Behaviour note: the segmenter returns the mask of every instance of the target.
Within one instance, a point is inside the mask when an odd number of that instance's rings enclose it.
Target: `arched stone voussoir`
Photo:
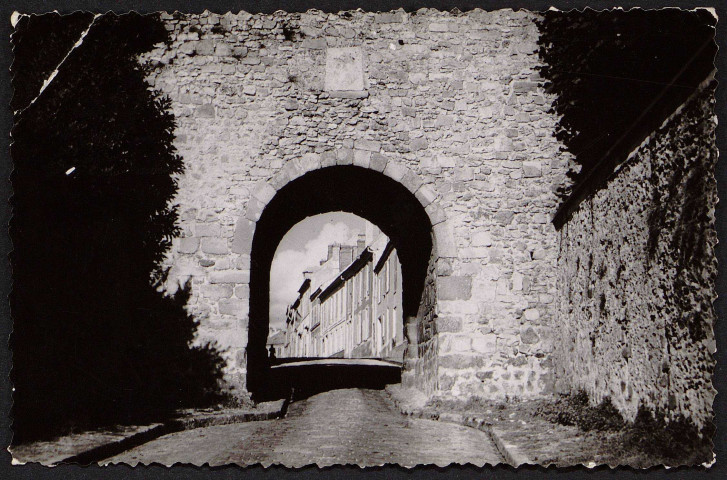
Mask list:
[[[278,190],[272,186],[270,180],[261,180],[256,183],[254,188],[253,188],[251,196],[256,199],[265,206],[274,197]],[[248,202],[248,207],[252,202]]]
[[[307,173],[321,168],[322,164],[321,155],[316,153],[308,153],[299,158],[289,159],[283,166],[268,182],[274,189],[279,190],[292,181]]]
[[[248,219],[244,214],[238,220],[236,224],[235,231],[231,248],[232,252],[241,255],[250,255],[252,250],[252,243],[256,227],[256,222]]]

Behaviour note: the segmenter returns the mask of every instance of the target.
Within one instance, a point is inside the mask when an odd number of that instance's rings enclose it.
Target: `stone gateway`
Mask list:
[[[560,201],[555,191],[569,183],[566,175],[572,159],[554,136],[558,119],[551,111],[553,96],[544,90],[539,68],[537,14],[523,11],[448,13],[434,11],[371,13],[356,11],[331,14],[312,10],[305,13],[162,15],[173,40],[142,58],[150,63],[149,83],[170,97],[177,123],[175,144],[186,165],[177,196],[182,234],[168,255],[169,289],[192,278],[192,295],[187,309],[200,320],[199,341],[215,340],[228,353],[227,377],[231,388],[254,391],[264,380],[268,323],[270,262],[279,241],[288,229],[307,216],[337,210],[352,212],[375,223],[393,242],[401,259],[406,350],[402,381],[431,395],[534,398],[569,388],[589,388],[596,398],[626,391],[616,405],[626,412],[660,388],[634,370],[623,370],[627,378],[591,367],[582,381],[574,378],[588,365],[611,364],[617,348],[609,346],[575,366],[563,342],[576,341],[578,356],[584,356],[575,328],[582,314],[572,289],[588,289],[583,254],[573,250],[589,247],[570,230],[557,230],[551,221]],[[711,394],[675,402],[684,414],[705,417]],[[592,270],[607,269],[603,282],[619,273],[605,253],[596,253]],[[641,363],[646,356],[635,329],[622,342]],[[597,310],[601,295],[609,295],[602,308],[623,312],[604,285],[589,298]],[[598,197],[592,215],[607,215],[609,198]],[[585,210],[573,217],[577,225],[584,221]],[[651,320],[632,318],[630,326]],[[706,338],[713,339],[710,318]],[[610,335],[613,326],[594,335]],[[589,383],[596,376],[606,383]]]

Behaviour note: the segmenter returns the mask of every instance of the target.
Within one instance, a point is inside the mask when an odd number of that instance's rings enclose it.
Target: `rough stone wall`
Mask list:
[[[445,393],[493,397],[538,395],[549,390],[556,280],[556,232],[549,219],[556,206],[555,188],[563,183],[566,162],[553,135],[556,118],[548,112],[552,99],[541,89],[538,67],[536,15],[525,11],[476,11],[458,15],[431,10],[375,14],[362,12],[254,15],[240,14],[163,15],[173,41],[145,57],[155,65],[149,77],[154,86],[170,96],[178,125],[175,143],[187,166],[176,201],[180,205],[182,234],[170,252],[171,281],[193,278],[190,310],[201,320],[200,339],[214,339],[228,349],[243,379],[247,339],[250,256],[240,245],[249,243],[259,212],[285,182],[288,165],[295,172],[309,165],[355,164],[378,170],[400,181],[416,195],[431,218],[436,245],[436,324],[431,341],[433,364],[439,361],[438,388]],[[348,51],[362,71],[361,79],[336,76],[335,60]]]
[[[608,396],[627,417],[634,418],[640,403],[673,417],[682,414],[701,427],[711,416],[714,393],[711,384],[715,346],[713,330],[716,274],[714,212],[717,196],[714,170],[717,154],[714,140],[716,121],[713,111],[713,88],[707,87],[672,116],[664,126],[644,141],[603,188],[582,203],[560,231],[558,318],[562,340],[554,357],[559,387],[566,390],[586,389],[595,403]]]

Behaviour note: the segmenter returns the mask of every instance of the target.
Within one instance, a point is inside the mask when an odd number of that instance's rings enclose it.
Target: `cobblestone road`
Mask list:
[[[236,424],[197,429],[171,434],[131,450],[104,462],[123,462],[131,464],[157,462],[168,465],[178,462],[185,463],[220,465],[235,463],[243,465],[260,464],[265,466],[276,464],[295,467],[316,463],[321,466],[335,464],[352,464],[371,466],[392,463],[407,466],[422,464],[447,465],[451,463],[494,464],[503,461],[486,433],[474,429],[436,421],[407,418],[397,411],[385,392],[373,390],[347,389],[326,392],[292,404],[285,418],[276,420]]]

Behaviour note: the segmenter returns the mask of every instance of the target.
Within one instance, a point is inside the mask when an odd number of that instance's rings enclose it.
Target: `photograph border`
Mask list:
[[[361,8],[367,11],[386,11],[399,8],[409,11],[424,7],[448,10],[456,8],[464,12],[478,7],[488,11],[509,8],[543,11],[552,6],[561,10],[592,8],[596,11],[615,7],[653,9],[676,6],[680,8],[713,7],[718,16],[716,41],[720,49],[716,57],[717,79],[720,83],[716,92],[716,113],[718,117],[717,148],[727,158],[727,90],[724,86],[727,82],[727,5],[713,0],[703,2],[688,0],[624,2],[590,1],[504,1],[478,2],[406,1],[402,2],[378,1],[374,2],[281,0],[254,2],[219,1],[199,2],[163,0],[157,1],[90,1],[72,0],[55,2],[11,0],[0,7],[0,34],[6,40],[2,43],[0,99],[4,106],[0,119],[5,135],[0,174],[2,178],[2,219],[4,226],[0,240],[5,274],[0,285],[2,321],[0,325],[0,336],[6,340],[13,329],[7,299],[12,286],[8,255],[12,250],[7,226],[12,214],[8,200],[12,194],[9,178],[12,167],[9,153],[10,135],[13,119],[9,105],[12,94],[9,69],[12,61],[10,16],[13,11],[24,13],[43,13],[53,9],[63,14],[79,10],[122,13],[133,10],[144,14],[163,10],[197,13],[207,10],[219,13],[244,10],[249,12],[304,11],[313,8],[329,12]],[[328,479],[358,477],[364,475],[380,478],[427,478],[434,474],[446,478],[480,478],[484,475],[502,478],[525,476],[534,479],[555,475],[561,478],[605,478],[612,475],[623,477],[643,474],[625,466],[613,470],[604,466],[589,470],[584,467],[548,468],[533,466],[516,468],[500,465],[496,467],[453,466],[442,468],[433,466],[417,467],[411,470],[397,466],[389,466],[363,469],[353,466],[336,466],[323,469],[313,466],[297,469],[276,466],[265,469],[258,465],[250,467],[227,466],[223,467],[163,466],[136,467],[118,466],[101,467],[96,465],[85,467],[66,465],[50,468],[35,464],[11,465],[11,456],[5,449],[11,440],[10,419],[12,388],[8,377],[11,367],[11,353],[7,347],[0,350],[0,407],[2,411],[0,438],[3,444],[0,478],[101,478],[110,479],[133,478],[290,478],[311,477]],[[666,469],[655,467],[645,473],[652,477],[665,479],[667,474],[689,478],[705,475],[727,476],[725,445],[727,426],[725,392],[727,388],[727,328],[722,320],[727,319],[727,279],[724,274],[727,263],[727,200],[716,205],[716,228],[719,241],[716,252],[719,269],[716,287],[718,297],[715,303],[717,318],[714,330],[717,343],[716,366],[712,382],[718,392],[714,405],[716,432],[714,437],[716,462],[709,470],[702,467]],[[716,166],[718,195],[727,199],[727,163],[723,157]]]

